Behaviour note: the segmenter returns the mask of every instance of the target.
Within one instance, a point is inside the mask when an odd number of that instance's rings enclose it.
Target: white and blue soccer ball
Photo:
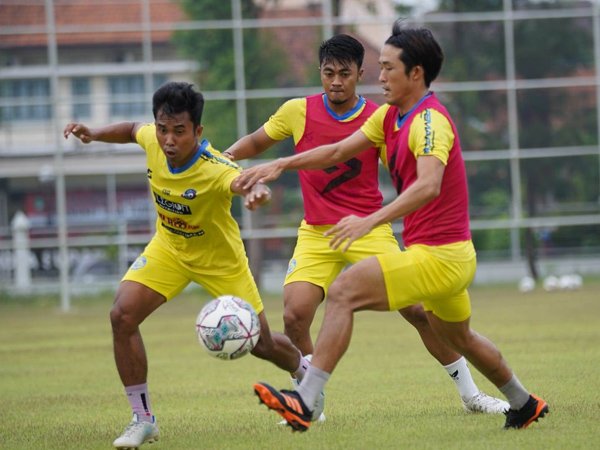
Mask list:
[[[260,323],[257,314],[250,304],[238,297],[230,295],[223,295],[207,303],[201,310],[196,319],[196,331],[200,344],[210,355],[223,360],[230,360],[237,359],[249,353],[254,347],[260,336]]]

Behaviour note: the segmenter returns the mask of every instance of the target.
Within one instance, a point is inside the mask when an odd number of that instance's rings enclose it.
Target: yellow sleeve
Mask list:
[[[156,142],[156,131],[154,123],[146,123],[140,127],[136,134],[136,141],[145,151],[151,142]]]
[[[379,107],[367,120],[361,127],[361,130],[370,141],[374,143],[374,146],[379,148],[379,157],[382,164],[387,170],[387,148],[385,142],[385,134],[383,128],[384,119],[390,106],[386,104]]]
[[[424,155],[432,155],[436,157],[446,166],[449,157],[449,153],[454,143],[455,137],[450,123],[446,117],[435,109],[425,109],[417,116],[413,120],[410,127],[408,144],[410,149],[417,158]]]
[[[236,163],[223,156],[221,152],[213,147],[210,141],[206,148],[206,150],[224,166],[220,177],[218,177],[218,190],[222,192],[231,193],[231,185],[236,178],[240,175],[242,168]]]
[[[224,156],[220,150],[215,149],[209,141],[208,146],[207,144],[206,150],[210,153],[221,162],[223,162],[228,166],[230,166],[236,169],[237,169],[240,173],[242,169],[241,166],[237,163]]]
[[[377,147],[384,148],[385,146],[384,120],[390,106],[386,104],[379,107],[367,120],[361,127],[361,130],[368,139]]]
[[[283,140],[293,135],[295,144],[301,139],[304,132],[306,116],[306,98],[296,98],[285,102],[269,119],[263,126],[266,133],[272,140]]]

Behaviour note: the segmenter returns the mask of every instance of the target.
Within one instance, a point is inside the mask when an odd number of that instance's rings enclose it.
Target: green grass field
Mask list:
[[[549,402],[550,415],[526,430],[503,431],[503,416],[475,415],[463,413],[455,386],[442,368],[428,355],[411,326],[401,320],[397,313],[360,313],[356,316],[354,336],[349,350],[327,385],[326,423],[314,425],[307,433],[292,433],[289,428],[276,425],[280,417],[258,404],[251,383],[265,380],[278,387],[288,387],[288,376],[270,364],[251,357],[227,363],[207,356],[196,341],[193,320],[206,298],[202,293],[186,293],[165,306],[146,321],[142,328],[150,363],[149,382],[153,406],[161,431],[161,441],[143,448],[160,449],[556,449],[598,448],[600,436],[600,281],[588,280],[579,291],[520,294],[514,286],[473,287],[473,327],[498,345],[524,384]],[[0,298],[0,449],[108,449],[130,419],[130,410],[114,366],[108,316],[113,294],[103,296],[74,300],[72,313],[60,313],[57,299],[28,300]],[[280,299],[270,296],[264,301],[272,330],[282,330]],[[497,390],[473,370],[475,379],[482,390],[497,396]]]

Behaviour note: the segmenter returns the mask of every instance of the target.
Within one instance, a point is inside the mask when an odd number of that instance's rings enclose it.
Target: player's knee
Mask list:
[[[121,333],[125,333],[132,332],[136,330],[139,324],[132,316],[125,313],[118,303],[115,303],[112,308],[110,312],[110,320],[113,332],[113,334]]]
[[[121,309],[116,304],[111,308],[110,313],[110,320],[112,328],[114,332],[117,331],[122,328],[123,324],[123,313]]]
[[[294,308],[286,307],[284,311],[283,316],[284,326],[286,330],[297,332],[306,328],[307,320],[306,314],[304,314],[302,310],[299,310]]]
[[[421,329],[430,327],[426,314],[421,304],[415,305],[404,308],[399,311],[406,321],[407,321],[417,329]]]
[[[348,281],[345,276],[342,275],[336,279],[329,289],[327,299],[328,307],[345,307],[352,308],[353,291],[354,292],[353,288],[349,285]]]

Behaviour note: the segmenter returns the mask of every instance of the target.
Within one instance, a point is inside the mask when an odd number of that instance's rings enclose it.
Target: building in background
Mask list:
[[[122,120],[152,120],[150,102],[155,87],[168,80],[190,80],[206,94],[208,115],[223,103],[233,113],[223,122],[234,138],[261,125],[269,108],[255,109],[257,103],[279,104],[287,98],[315,93],[319,88],[314,54],[319,41],[340,30],[356,35],[367,47],[362,93],[380,102],[377,56],[401,5],[408,24],[423,24],[433,29],[442,41],[447,58],[440,78],[433,87],[453,111],[463,142],[470,180],[473,227],[483,270],[488,260],[504,269],[478,272],[481,279],[522,276],[532,257],[542,260],[541,275],[560,271],[600,272],[600,216],[599,85],[600,5],[593,1],[424,2],[393,0],[256,0],[257,16],[245,16],[249,3],[244,0],[119,0],[5,0],[0,3],[0,287],[11,284],[12,264],[11,221],[17,211],[25,211],[31,221],[32,266],[38,276],[56,275],[58,179],[63,179],[66,195],[66,221],[71,270],[78,274],[82,253],[100,255],[114,263],[110,272],[115,277],[152,233],[154,213],[147,195],[144,155],[135,146],[83,145],[59,136],[66,121],[79,120],[95,125]],[[291,178],[275,189],[276,202],[253,219],[237,205],[236,215],[249,242],[258,235],[265,267],[284,267],[295,237],[300,197]],[[224,30],[232,57],[228,88],[205,88],[206,74],[222,73],[216,55],[199,55],[182,48],[178,35],[193,30],[209,39],[211,30]],[[247,57],[250,42],[265,31],[283,51],[285,69],[293,75],[255,85],[249,72],[261,69]],[[216,147],[229,144],[220,137]]]
[[[6,229],[17,209],[23,210],[29,217],[33,228],[55,226],[54,156],[60,146],[64,156],[64,173],[68,178],[67,188],[69,224],[75,226],[108,224],[116,220],[147,219],[151,212],[143,177],[144,157],[134,146],[114,152],[107,151],[107,145],[92,144],[84,146],[74,140],[64,141],[57,137],[63,125],[72,120],[94,125],[124,120],[151,120],[150,92],[169,79],[190,80],[197,69],[195,62],[179,58],[171,40],[172,30],[149,30],[149,23],[167,25],[180,21],[183,15],[177,4],[167,1],[140,2],[131,1],[81,1],[32,2],[6,1],[0,3],[0,99],[0,228]],[[52,92],[52,70],[58,78],[57,93]],[[49,4],[53,6],[54,22],[47,22]],[[56,45],[55,61],[51,61],[54,41]]]

